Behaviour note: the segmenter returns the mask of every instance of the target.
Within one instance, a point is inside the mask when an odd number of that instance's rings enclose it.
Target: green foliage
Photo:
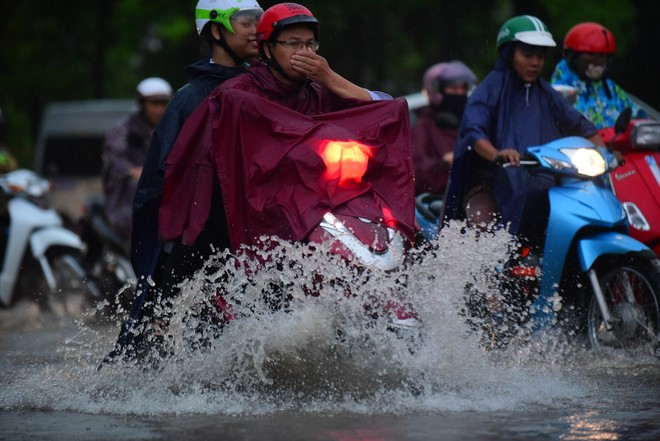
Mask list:
[[[627,46],[628,42],[635,37],[635,31],[634,20],[636,15],[635,9],[629,0],[604,0],[597,2],[577,2],[573,0],[555,0],[546,2],[545,6],[549,14],[550,21],[555,24],[551,30],[558,38],[558,42],[563,41],[563,37],[572,26],[577,23],[587,21],[597,22],[607,27],[617,38],[623,47]]]
[[[659,39],[656,19],[660,12],[657,2],[633,2],[625,0],[483,0],[460,2],[441,0],[380,0],[355,0],[339,2],[310,0],[301,2],[310,8],[321,22],[321,53],[338,73],[366,87],[400,95],[420,90],[422,73],[433,63],[458,58],[470,66],[481,79],[488,73],[496,59],[495,38],[500,25],[511,16],[526,13],[538,16],[544,20],[560,44],[567,29],[581,20],[602,22],[615,34],[619,47],[612,70],[614,77],[625,87],[637,88],[636,93],[650,103],[660,108],[660,92],[657,85],[658,60],[647,55]],[[65,4],[34,0],[30,2],[1,2],[0,11],[0,104],[12,126],[9,131],[13,145],[28,164],[42,110],[48,101],[112,97],[131,97],[138,81],[145,76],[163,76],[177,89],[186,81],[184,66],[208,54],[194,27],[194,0],[183,3],[177,0],[140,1],[124,0],[70,1]],[[561,55],[558,48],[548,56],[546,77]],[[261,1],[265,9],[277,1]]]

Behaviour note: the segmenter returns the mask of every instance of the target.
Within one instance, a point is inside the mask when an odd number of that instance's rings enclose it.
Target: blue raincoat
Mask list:
[[[607,78],[597,81],[584,81],[570,68],[566,60],[562,60],[555,68],[550,82],[554,85],[564,85],[575,87],[578,91],[578,98],[574,106],[579,111],[585,115],[599,129],[607,127],[613,127],[616,120],[621,111],[627,107],[631,107],[634,118],[647,118],[646,113],[630,99],[626,92],[611,79]]]
[[[455,151],[455,155],[446,202],[445,219],[464,219],[461,201],[466,193],[475,185],[479,183],[475,167],[477,163],[484,162],[472,148],[478,139],[488,139],[498,149],[513,148],[523,154],[528,146],[540,145],[565,136],[575,136],[590,137],[596,134],[596,128],[544,80],[540,78],[532,84],[522,82],[516,73],[502,60],[498,60],[493,71],[481,82],[470,97],[460,125]],[[554,184],[552,177],[546,174],[532,174],[524,167],[499,168],[487,163],[492,181],[496,204],[501,216],[502,223],[509,226],[509,230],[513,235],[518,233],[521,217],[528,197],[546,189]]]

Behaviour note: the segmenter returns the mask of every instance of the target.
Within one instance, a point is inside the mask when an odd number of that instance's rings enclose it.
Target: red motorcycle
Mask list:
[[[599,134],[610,148],[618,151],[623,155],[625,163],[610,174],[611,185],[617,197],[621,201],[630,223],[630,235],[645,244],[660,257],[660,121],[648,119],[641,119],[631,120],[630,109],[626,109],[619,117],[614,127],[600,129]]]

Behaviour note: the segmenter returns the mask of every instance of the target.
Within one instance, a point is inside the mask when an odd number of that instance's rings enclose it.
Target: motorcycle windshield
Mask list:
[[[311,116],[306,116],[251,94],[235,90],[227,90],[218,95],[220,114],[213,123],[210,165],[220,187],[230,234],[231,247],[235,250],[244,244],[255,245],[261,235],[277,236],[289,240],[304,240],[328,211],[379,221],[399,230],[412,242],[414,235],[414,187],[407,105],[403,100],[368,102],[351,109]],[[210,191],[209,183],[195,191]],[[170,209],[170,214],[175,215],[180,206]],[[189,202],[195,204],[195,196]]]

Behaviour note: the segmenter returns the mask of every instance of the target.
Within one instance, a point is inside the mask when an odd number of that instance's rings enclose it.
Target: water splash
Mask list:
[[[189,413],[257,415],[283,411],[383,413],[435,412],[457,410],[503,410],[525,405],[550,406],[565,399],[578,399],[585,392],[565,368],[570,346],[555,338],[533,345],[512,346],[508,351],[485,352],[481,336],[466,324],[464,294],[468,282],[491,290],[486,272],[505,257],[511,240],[505,233],[479,237],[465,232],[460,224],[445,229],[431,249],[413,251],[407,266],[387,274],[360,270],[321,248],[287,243],[271,244],[267,253],[255,252],[251,259],[217,255],[195,278],[182,286],[181,292],[165,310],[169,323],[163,333],[165,358],[123,360],[97,370],[98,364],[113,345],[117,328],[89,317],[79,322],[79,331],[60,345],[52,363],[16,363],[14,376],[3,375],[0,408],[33,408],[98,413],[159,415]],[[393,330],[384,307],[389,302],[411,304],[423,326],[421,330]],[[238,318],[224,327],[208,313],[214,310],[213,295],[221,292]]]

